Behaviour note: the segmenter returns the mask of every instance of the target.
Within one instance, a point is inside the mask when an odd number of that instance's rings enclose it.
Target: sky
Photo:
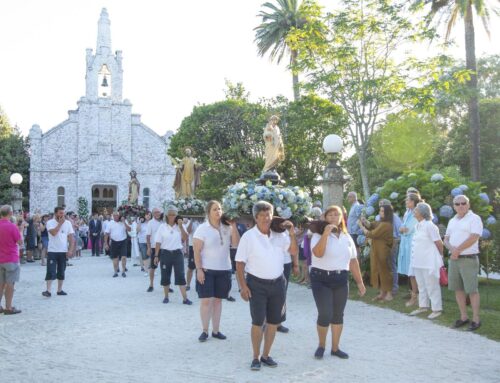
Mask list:
[[[85,48],[95,48],[99,15],[102,7],[107,7],[111,23],[112,50],[122,50],[124,74],[123,96],[133,103],[132,112],[141,114],[143,122],[159,134],[175,131],[196,105],[207,104],[224,99],[225,79],[234,83],[241,82],[250,93],[250,101],[282,95],[292,99],[291,75],[286,68],[286,62],[279,65],[257,55],[254,28],[261,22],[257,16],[264,0],[59,0],[1,0],[0,5],[2,20],[0,27],[0,104],[12,124],[17,124],[23,133],[27,135],[32,124],[39,124],[43,133],[67,119],[67,111],[77,109],[77,100],[85,94]],[[492,22],[492,39],[488,39],[481,25],[476,26],[476,51],[478,57],[485,53],[500,53],[499,35],[500,23]],[[458,44],[449,52],[458,58],[463,58],[463,29],[459,24],[453,35]],[[338,5],[338,0],[318,0],[328,12]],[[425,47],[428,52],[440,53],[437,46]]]

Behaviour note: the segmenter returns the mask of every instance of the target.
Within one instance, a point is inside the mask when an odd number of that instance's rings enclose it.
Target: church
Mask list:
[[[107,10],[103,7],[98,23],[96,53],[91,49],[86,49],[86,94],[77,103],[78,109],[69,111],[66,120],[44,133],[38,125],[33,125],[29,132],[30,146],[30,212],[51,212],[57,206],[65,206],[67,210],[78,211],[78,198],[82,197],[88,201],[89,210],[102,213],[105,209],[110,212],[128,198],[130,175],[135,170],[140,186],[138,203],[150,208],[161,207],[163,202],[174,197],[173,185],[175,170],[167,154],[172,131],[161,136],[141,122],[141,115],[132,113],[132,103],[122,97],[123,74],[121,50],[112,54],[111,45],[110,21]]]

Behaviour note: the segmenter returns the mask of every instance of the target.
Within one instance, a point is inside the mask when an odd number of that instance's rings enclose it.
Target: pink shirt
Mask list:
[[[12,223],[7,219],[0,219],[0,263],[19,263],[19,252],[18,248],[17,243],[21,238],[19,231],[16,225]]]

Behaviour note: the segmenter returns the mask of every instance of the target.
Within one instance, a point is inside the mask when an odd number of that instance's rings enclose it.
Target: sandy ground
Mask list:
[[[128,278],[112,278],[111,262],[107,257],[93,258],[86,254],[82,259],[73,261],[76,266],[68,267],[65,288],[69,295],[64,297],[54,295],[48,299],[41,296],[44,286],[44,269],[39,263],[22,265],[21,280],[16,288],[15,305],[23,310],[22,315],[0,316],[0,382],[152,382],[357,382],[500,382],[500,344],[477,335],[434,325],[427,320],[415,318],[356,302],[348,302],[345,318],[346,325],[340,347],[351,355],[348,361],[325,355],[324,360],[315,360],[312,355],[317,345],[315,328],[316,310],[310,290],[292,284],[289,289],[287,326],[291,329],[290,334],[278,334],[271,354],[280,363],[277,369],[264,368],[258,372],[250,371],[251,349],[249,333],[250,317],[248,306],[232,288],[237,303],[224,302],[221,330],[229,338],[224,341],[211,338],[201,345],[197,340],[200,330],[198,299],[193,290],[189,293],[194,306],[182,306],[179,291],[174,293],[169,304],[162,304],[162,293],[158,285],[153,293],[146,293],[147,279],[137,268],[129,266]]]

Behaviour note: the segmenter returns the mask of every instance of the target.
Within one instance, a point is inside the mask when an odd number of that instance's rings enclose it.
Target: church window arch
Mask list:
[[[57,206],[59,207],[63,207],[65,204],[65,188],[61,186],[57,188]]]
[[[114,192],[112,188],[110,188],[108,192],[108,198],[114,198]]]
[[[144,188],[143,191],[143,206],[147,209],[149,209],[150,193],[150,189],[148,188]]]
[[[93,198],[99,198],[100,196],[100,192],[99,188],[95,187],[97,188],[94,188],[93,193]]]
[[[109,189],[105,188],[103,190],[103,198],[108,198],[108,190]]]

